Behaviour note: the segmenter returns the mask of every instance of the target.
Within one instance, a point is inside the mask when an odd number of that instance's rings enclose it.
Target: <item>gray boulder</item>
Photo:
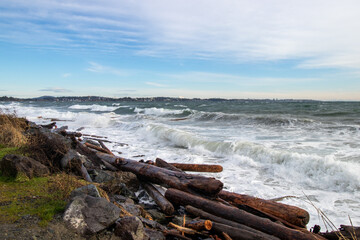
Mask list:
[[[88,195],[93,197],[97,197],[99,198],[101,197],[99,192],[96,186],[92,184],[90,184],[78,188],[72,191],[70,195],[70,199],[74,199],[74,198],[79,196]]]
[[[5,155],[0,163],[0,170],[4,176],[13,177],[17,177],[22,174],[29,178],[45,176],[49,175],[50,171],[49,171],[48,167],[33,159],[25,156],[14,154],[7,154],[9,155]]]
[[[63,220],[68,223],[79,233],[84,236],[87,235],[91,235],[103,230],[114,224],[119,217],[121,211],[118,207],[113,204],[109,202],[104,198],[94,197],[86,195],[82,195],[74,198],[72,202],[68,206],[65,211],[63,216]]]
[[[148,240],[149,238],[146,234],[142,223],[139,218],[133,216],[130,216],[119,219],[116,223],[116,225],[114,233],[122,239],[125,240]]]
[[[149,238],[149,240],[164,240],[166,239],[162,232],[156,230],[150,229],[145,228],[145,232],[146,234]]]

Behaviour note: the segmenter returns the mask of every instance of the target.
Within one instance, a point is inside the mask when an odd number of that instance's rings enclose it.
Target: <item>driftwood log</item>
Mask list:
[[[122,158],[99,152],[95,154],[100,158],[110,163],[121,170],[131,172],[137,175],[142,179],[161,185],[165,185],[188,192],[199,193],[211,196],[215,195],[220,192],[223,186],[222,182],[214,178],[210,178],[197,175],[189,174],[173,171],[155,166],[143,163],[138,162],[133,160]]]
[[[177,168],[165,161],[159,158],[156,158],[155,163],[155,165],[162,168],[166,168],[166,169],[179,172],[183,172],[182,170]]]
[[[327,232],[325,233],[320,233],[322,236],[329,240],[347,239],[352,240],[360,239],[360,227],[356,227],[345,225],[340,225],[340,227],[338,231]]]
[[[288,240],[297,240],[320,239],[325,239],[320,236],[313,234],[309,232],[302,232],[292,229],[286,227],[277,223],[273,222],[268,219],[262,218],[251,214],[247,212],[231,206],[227,206],[223,204],[213,201],[188,193],[175,189],[168,189],[165,194],[165,197],[171,202],[176,205],[190,205],[201,209],[212,214],[249,226],[249,227],[254,228],[260,231],[277,237],[281,239]]]
[[[205,220],[201,219],[195,220],[195,219],[190,222],[185,224],[185,227],[191,228],[195,230],[200,231],[206,230],[208,231],[212,229],[212,227],[213,223],[209,220]]]
[[[280,218],[275,220],[279,220],[281,219],[285,220],[284,224],[289,223],[306,229],[306,225],[309,221],[309,213],[302,209],[297,207],[284,204],[269,200],[262,199],[242,194],[233,193],[222,190],[218,196],[222,199],[232,204],[241,208],[242,205],[248,206],[256,210],[269,214],[278,218]]]
[[[156,203],[164,213],[168,215],[172,215],[174,211],[174,207],[152,184],[148,183],[146,183],[142,181],[142,185],[146,191]]]
[[[176,163],[168,163],[171,165],[175,167],[184,171],[201,172],[214,172],[214,173],[223,171],[223,167],[219,165],[203,164],[194,164]]]
[[[251,228],[245,225],[226,219],[219,217],[189,205],[187,206],[186,207],[186,211],[192,215],[200,217],[204,219],[208,219],[212,221],[212,223],[218,223],[232,227],[236,229],[240,229],[237,231],[240,233],[247,233],[246,235],[251,237],[252,236],[257,237],[258,239],[279,240],[279,238],[270,235],[259,231],[253,228]]]

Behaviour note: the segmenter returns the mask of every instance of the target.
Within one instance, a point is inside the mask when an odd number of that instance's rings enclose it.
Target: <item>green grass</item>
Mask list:
[[[21,151],[19,147],[5,147],[5,146],[0,144],[0,159],[1,159],[7,154],[19,154]]]
[[[49,177],[34,178],[27,181],[21,182],[6,178],[0,176],[0,222],[13,222],[26,215],[34,215],[40,218],[39,225],[46,225],[53,218],[54,214],[58,213],[64,210],[66,203],[62,192],[54,188],[54,184],[51,182]]]

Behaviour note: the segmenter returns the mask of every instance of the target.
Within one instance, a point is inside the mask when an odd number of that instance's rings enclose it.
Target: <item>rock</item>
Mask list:
[[[138,202],[138,198],[136,197],[135,193],[128,188],[126,184],[122,183],[117,181],[117,179],[115,179],[112,181],[101,185],[101,188],[112,194],[117,195],[121,195],[127,198],[131,198],[132,199],[136,202]]]
[[[128,203],[121,203],[120,205],[128,212],[133,215],[136,216],[141,216],[141,211],[140,206],[134,204]]]
[[[101,183],[112,181],[115,177],[111,175],[106,171],[102,170],[94,170],[92,174],[91,175],[92,178],[94,182]]]
[[[113,204],[109,202],[104,198],[93,197],[91,196],[82,195],[82,196],[76,196],[66,209],[63,216],[63,220],[71,225],[79,233],[83,235],[91,235],[105,229],[115,223],[115,222],[119,217],[121,210]]]
[[[132,216],[128,216],[130,217],[126,217],[119,219],[116,223],[115,229],[114,233],[122,239],[125,240],[148,240],[149,238],[146,234],[142,223],[139,219],[139,218]]]
[[[149,229],[145,228],[145,232],[146,234],[149,238],[149,240],[164,240],[166,239],[162,232],[157,231],[152,229]]]
[[[72,191],[70,195],[70,199],[73,199],[78,196],[88,195],[93,197],[97,197],[99,198],[101,197],[99,192],[96,186],[92,184],[90,184],[78,188]]]
[[[148,209],[147,211],[151,216],[154,220],[155,221],[156,221],[162,224],[167,224],[168,221],[165,214],[164,214],[158,210],[154,209]]]
[[[183,216],[175,216],[172,218],[172,222],[177,225],[182,226],[183,226],[183,220],[184,222]],[[186,215],[185,216],[185,222],[187,223],[192,221],[194,219],[192,218],[191,218]]]
[[[0,170],[4,176],[13,177],[17,177],[23,174],[27,176],[29,178],[45,176],[49,175],[50,171],[49,171],[48,167],[33,159],[28,157],[15,154],[7,154],[9,155],[5,155],[0,163]]]
[[[147,219],[143,217],[139,217],[139,218],[142,222],[145,225],[153,229],[164,230],[166,230],[166,227],[155,221]]]
[[[135,174],[134,174],[130,172],[117,171],[117,172],[112,173],[115,178],[111,183],[116,186],[117,185],[121,183],[125,184],[129,190],[133,191],[134,192],[138,191],[139,187],[140,187],[140,183]]]

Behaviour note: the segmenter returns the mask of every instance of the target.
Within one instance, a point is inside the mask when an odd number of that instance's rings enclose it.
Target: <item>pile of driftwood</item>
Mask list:
[[[102,140],[98,139],[100,146],[89,143],[81,143],[79,138],[83,135],[78,132],[69,132],[60,129],[59,133],[71,137],[78,151],[88,157],[94,164],[104,166],[111,171],[128,171],[134,173],[141,180],[143,187],[165,214],[172,215],[179,206],[184,206],[187,215],[196,216],[195,220],[185,223],[181,226],[170,222],[168,226],[174,229],[163,232],[166,236],[174,236],[180,239],[205,239],[210,236],[214,239],[285,239],[289,240],[322,239],[331,239],[322,234],[308,231],[305,225],[310,221],[308,212],[300,208],[272,201],[230,192],[223,190],[223,183],[216,179],[194,174],[189,174],[184,171],[205,172],[222,172],[222,167],[218,165],[188,164],[170,163],[158,158],[154,161],[138,161],[115,156],[104,144]],[[79,170],[86,181],[92,182],[87,170],[80,162]],[[161,185],[167,189],[163,195],[154,184]]]

